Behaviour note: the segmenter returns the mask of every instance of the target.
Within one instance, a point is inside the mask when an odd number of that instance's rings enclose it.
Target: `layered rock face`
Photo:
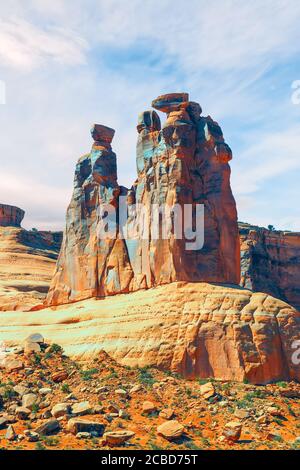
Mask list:
[[[258,227],[245,224],[240,224],[241,252],[241,285],[252,290],[264,292],[279,298],[289,303],[300,310],[300,233],[273,231]]]
[[[230,168],[228,163],[232,157],[231,150],[225,142],[219,125],[209,117],[201,117],[201,106],[191,101],[186,93],[163,95],[152,102],[154,108],[167,114],[167,119],[162,128],[158,114],[153,110],[142,113],[138,119],[137,166],[138,178],[130,190],[118,185],[117,180],[116,157],[111,147],[114,130],[97,124],[92,128],[93,146],[91,152],[81,158],[76,166],[73,197],[67,212],[67,222],[63,244],[56,271],[47,300],[48,304],[60,304],[96,296],[104,296],[151,287],[180,280],[193,281],[224,282],[238,284],[240,279],[239,246],[236,206],[230,187]],[[109,213],[108,218],[115,229],[115,237],[99,236],[99,228],[103,223],[101,211],[105,204],[117,209],[117,218]],[[200,235],[201,227],[197,226],[204,207],[204,245]],[[120,206],[121,196],[128,204],[128,217],[123,218],[124,213]],[[155,220],[160,222],[158,232],[154,233]],[[139,226],[138,234],[131,235],[133,227]],[[199,216],[187,219],[191,213]],[[162,220],[167,221],[163,229]]]
[[[0,227],[2,226],[4,227],[9,226],[16,227],[20,227],[25,214],[25,212],[21,209],[17,207],[3,204],[0,204]]]
[[[177,282],[144,291],[109,297],[99,300],[92,299],[68,305],[48,308],[41,311],[24,314],[4,313],[0,316],[0,338],[9,345],[20,344],[29,334],[39,331],[47,342],[59,343],[71,357],[83,360],[92,359],[103,349],[119,362],[125,365],[142,367],[150,365],[182,374],[187,377],[214,377],[218,379],[242,381],[246,379],[250,382],[261,384],[273,381],[300,379],[299,354],[299,341],[300,314],[289,305],[266,294],[252,292],[245,289],[202,283]]]
[[[62,232],[32,231],[28,231],[19,227],[5,226],[7,227],[0,227],[0,310],[27,310],[34,306],[43,302],[48,291],[50,282],[54,272],[56,262],[60,248],[62,239]]]

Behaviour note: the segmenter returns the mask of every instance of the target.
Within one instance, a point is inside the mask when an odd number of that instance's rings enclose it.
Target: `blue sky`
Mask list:
[[[281,229],[300,230],[300,105],[292,102],[292,83],[300,78],[300,2],[296,0],[210,0],[187,0],[183,3],[177,0],[62,0],[13,0],[2,3],[0,13],[0,79],[6,84],[6,104],[0,104],[0,202],[18,205],[26,210],[24,226],[28,228],[63,229],[65,211],[71,195],[75,162],[81,154],[88,152],[92,143],[88,128],[94,122],[110,125],[117,131],[112,146],[118,155],[119,184],[130,186],[135,178],[135,151],[137,114],[149,107],[152,99],[165,92],[188,91],[191,99],[201,104],[204,115],[210,115],[220,123],[226,140],[233,150],[232,173],[232,186],[237,203],[240,220],[262,225],[272,224]]]

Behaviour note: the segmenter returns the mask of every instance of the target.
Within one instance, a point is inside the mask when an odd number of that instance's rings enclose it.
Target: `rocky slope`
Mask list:
[[[20,227],[13,226],[14,220],[8,221],[6,218],[5,223],[10,225],[1,226],[0,221],[0,310],[27,310],[33,306],[42,303],[48,291],[51,278],[52,278],[58,253],[61,245],[62,233],[27,231]]]
[[[84,364],[73,361],[66,357],[58,345],[46,345],[41,335],[33,335],[21,347],[12,351],[2,351],[2,368],[0,372],[0,448],[8,450],[19,449],[29,450],[74,449],[124,449],[163,450],[230,449],[238,450],[271,449],[299,449],[300,385],[282,382],[262,387],[226,381],[189,381],[176,374],[166,374],[154,368],[130,368],[119,365],[105,353],[100,351],[95,360]]]
[[[231,150],[225,142],[220,126],[209,117],[202,117],[200,105],[190,101],[187,93],[178,93],[159,97],[151,103],[154,108],[167,114],[167,118],[161,129],[160,119],[155,110],[142,112],[138,118],[137,166],[138,178],[130,190],[118,185],[116,158],[111,146],[115,130],[96,124],[92,129],[93,145],[90,153],[80,158],[76,166],[73,197],[67,211],[65,236],[56,271],[47,299],[48,305],[55,305],[97,296],[102,296],[148,288],[178,280],[240,283],[240,260],[236,205],[230,187],[230,168],[228,163],[232,157]],[[188,221],[188,206],[195,211],[202,204],[204,208],[204,247],[201,243],[200,236],[193,242],[192,232],[196,229],[200,232],[202,227],[195,227],[195,219]],[[167,221],[163,235],[153,231],[156,207],[163,211],[160,229],[163,221]],[[122,218],[120,196],[127,200],[129,217]],[[108,220],[115,233],[111,236],[101,230]],[[105,223],[100,215],[106,212],[110,213]],[[115,208],[119,210],[116,220],[112,212]]]
[[[25,337],[36,330],[40,331],[47,340],[61,344],[70,357],[81,360],[96,357],[102,348],[119,362],[125,365],[142,367],[151,365],[166,370],[170,370],[190,378],[201,377],[213,377],[218,379],[242,381],[247,380],[253,383],[265,383],[278,380],[300,379],[300,368],[295,361],[295,340],[299,339],[300,314],[287,304],[266,294],[255,293],[241,288],[201,283],[188,283],[180,282],[133,293],[114,296],[99,300],[92,299],[59,307],[54,307],[26,314],[9,312],[4,312],[0,317],[0,338],[11,345],[21,344]]]
[[[241,223],[239,224],[241,244],[241,286],[257,291],[265,292],[289,303],[300,311],[300,233],[276,231],[272,231],[259,227]]]

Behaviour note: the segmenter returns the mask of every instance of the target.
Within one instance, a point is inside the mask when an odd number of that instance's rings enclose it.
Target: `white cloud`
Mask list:
[[[66,208],[69,203],[71,192],[71,188],[59,188],[41,183],[37,181],[21,175],[11,174],[5,172],[1,172],[1,180],[0,197],[1,203],[13,205],[20,207],[25,210],[25,217],[23,226],[29,229],[37,225],[40,229],[46,229],[61,230],[64,225],[60,222],[64,219]]]
[[[260,139],[248,147],[246,151],[238,156],[238,161],[235,166],[236,171],[233,173],[232,182],[235,193],[244,195],[254,193],[264,185],[269,180],[281,175],[283,176],[289,172],[300,171],[300,160],[299,156],[300,142],[300,124],[290,129],[283,130],[279,132],[262,135]]]
[[[75,65],[85,63],[85,56],[84,52],[87,47],[86,41],[72,32],[67,30],[62,27],[51,27],[42,29],[20,18],[6,20],[0,19],[0,58],[3,65],[11,66],[23,70],[28,71],[42,64],[46,60],[51,59],[66,65]]]
[[[219,121],[234,152],[232,179],[243,221],[255,215],[260,222],[264,220],[268,199],[258,201],[257,194],[268,183],[282,174],[286,176],[283,185],[288,185],[288,173],[299,170],[297,150],[299,146],[299,112],[284,101],[271,102],[269,84],[264,82],[266,73],[275,66],[274,79],[280,74],[285,75],[285,69],[280,71],[281,65],[297,58],[300,40],[300,3],[296,0],[255,0],[248,2],[237,0],[190,0],[184,4],[178,0],[75,0],[71,2],[59,0],[13,0],[0,6],[0,76],[7,84],[7,105],[0,107],[1,145],[0,200],[26,207],[28,223],[44,227],[63,226],[65,210],[69,200],[75,162],[82,152],[90,149],[89,126],[93,121],[109,125],[117,129],[112,148],[117,152],[120,184],[130,185],[135,179],[136,120],[138,112],[149,108],[152,98],[164,92],[189,91],[191,98],[201,103],[205,114],[210,114]],[[118,63],[118,51],[122,51],[123,57],[134,52],[136,47],[145,43],[149,49],[133,64],[129,61],[122,69]],[[278,224],[287,206],[274,212],[268,223]],[[151,50],[158,52],[158,62],[152,66],[145,65]],[[291,210],[288,222],[295,228],[300,220]],[[115,61],[112,68],[104,55]],[[286,86],[289,100],[290,82]],[[20,80],[20,71],[26,72]]]

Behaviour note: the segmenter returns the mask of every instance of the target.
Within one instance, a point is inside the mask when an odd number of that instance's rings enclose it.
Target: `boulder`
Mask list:
[[[239,440],[241,434],[242,428],[242,424],[239,422],[231,421],[226,424],[223,430],[223,436],[229,441],[235,442]]]
[[[53,418],[53,419],[48,420],[45,422],[39,425],[34,431],[40,435],[50,435],[55,433],[59,431],[60,429],[60,425],[58,420]]]
[[[131,439],[136,435],[133,431],[125,430],[122,430],[118,431],[106,432],[103,437],[106,444],[110,446],[118,446],[122,445],[126,442]]]
[[[142,412],[146,414],[150,414],[153,413],[157,411],[157,409],[156,405],[149,401],[144,401],[142,407]]]
[[[102,423],[95,422],[93,421],[74,418],[71,418],[68,422],[67,426],[67,430],[71,433],[75,435],[79,433],[89,433],[98,436],[102,436],[104,431],[105,427]]]
[[[69,414],[70,410],[70,405],[66,403],[58,403],[52,408],[51,413],[54,418],[58,418],[66,415]]]
[[[44,342],[44,337],[39,333],[34,333],[30,335],[25,339],[25,343],[34,343],[43,344]]]
[[[25,342],[24,347],[24,351],[25,355],[27,355],[33,353],[40,353],[41,351],[41,349],[39,343],[35,342]]]
[[[25,420],[29,419],[29,417],[31,413],[31,409],[28,408],[23,406],[20,406],[16,408],[15,413],[16,417],[21,420]]]
[[[214,396],[216,392],[215,393],[215,388],[213,384],[211,382],[207,382],[207,383],[200,386],[200,395],[204,397],[206,399],[208,399]]]
[[[41,436],[37,433],[33,431],[29,430],[25,430],[24,433],[25,436],[29,442],[35,442],[39,441],[40,437]]]
[[[158,426],[157,431],[158,435],[160,435],[166,439],[171,441],[177,439],[181,437],[184,431],[184,426],[181,424],[176,420],[170,420]]]
[[[166,408],[168,409],[163,409],[159,414],[160,417],[165,419],[170,420],[173,418],[175,413],[173,409],[172,409]]]
[[[17,393],[20,397],[21,395],[21,397],[27,393],[29,393],[29,389],[24,385],[20,384],[17,385],[13,387],[15,388],[13,388],[15,393]]]
[[[9,372],[13,372],[21,370],[24,368],[24,365],[22,361],[13,357],[8,356],[0,363],[0,367],[4,368],[5,369]]]
[[[24,394],[22,398],[22,407],[26,408],[31,410],[34,406],[40,402],[40,400],[39,396],[33,393],[27,393],[29,394]]]
[[[13,441],[16,440],[17,436],[16,432],[15,431],[13,426],[11,425],[9,425],[6,432],[5,437],[5,439],[9,441]]]
[[[74,403],[76,404],[72,405],[71,410],[72,415],[79,416],[89,414],[92,412],[92,407],[88,401],[84,401],[86,402]]]
[[[51,375],[51,379],[56,383],[58,383],[62,382],[68,378],[68,372],[63,370],[61,371],[56,372]]]

